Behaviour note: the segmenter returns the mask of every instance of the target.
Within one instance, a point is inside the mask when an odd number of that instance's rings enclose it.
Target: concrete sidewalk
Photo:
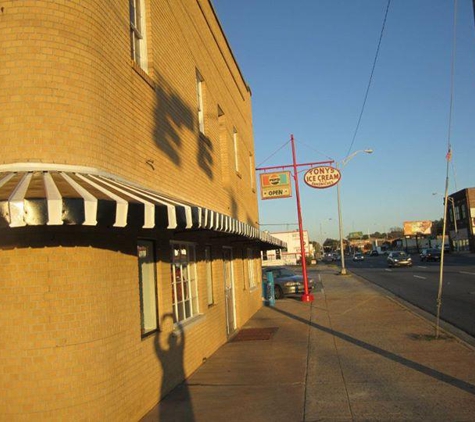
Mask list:
[[[325,268],[318,273],[324,289],[315,293],[315,301],[310,305],[291,298],[278,301],[275,308],[262,308],[245,326],[240,334],[262,335],[269,334],[272,338],[238,341],[239,337],[223,346],[184,383],[173,391],[145,417],[142,421],[185,421],[190,422],[231,421],[365,421],[369,420],[390,421],[475,421],[475,349],[445,332],[435,341],[433,325],[390,295],[355,277],[337,275],[335,269]],[[261,329],[253,332],[249,328]]]

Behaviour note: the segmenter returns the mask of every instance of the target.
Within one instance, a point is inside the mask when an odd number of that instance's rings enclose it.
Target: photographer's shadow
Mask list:
[[[159,397],[164,397],[157,407],[157,412],[154,417],[145,419],[163,422],[176,421],[184,421],[191,422],[195,421],[191,398],[185,377],[184,364],[185,338],[183,327],[177,323],[176,328],[166,333],[160,333],[156,338],[154,344],[158,360],[162,368],[162,382],[159,393]],[[173,322],[173,314],[166,314],[162,319],[161,327],[167,327],[166,321],[170,318]],[[173,387],[178,382],[182,383],[174,388]]]

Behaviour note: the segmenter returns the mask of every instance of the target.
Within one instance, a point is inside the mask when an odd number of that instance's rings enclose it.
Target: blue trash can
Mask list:
[[[262,294],[265,306],[271,306],[271,307],[275,306],[275,288],[274,277],[272,271],[265,271],[265,280],[263,277],[262,284],[262,290],[263,288]]]

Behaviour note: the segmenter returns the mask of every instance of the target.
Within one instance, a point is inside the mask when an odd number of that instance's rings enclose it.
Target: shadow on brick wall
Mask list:
[[[157,100],[157,104],[154,115],[155,122],[154,137],[157,146],[176,166],[181,167],[186,160],[190,160],[185,155],[188,151],[185,144],[186,140],[184,137],[187,133],[193,133],[192,137],[197,145],[196,165],[210,180],[214,178],[215,150],[212,140],[207,136],[199,132],[198,128],[197,109],[190,107],[185,101],[163,78],[159,76],[155,89]]]
[[[148,421],[173,421],[177,420],[191,422],[195,420],[191,396],[187,382],[184,369],[185,335],[182,327],[178,325],[176,330],[161,333],[156,338],[154,343],[157,357],[163,371],[162,384],[159,393],[160,398],[169,391],[169,382],[184,381],[173,389],[173,393],[166,396],[146,419]],[[161,327],[165,326],[167,318],[173,320],[173,316],[170,312],[162,317]],[[160,338],[162,336],[166,336],[166,341]]]

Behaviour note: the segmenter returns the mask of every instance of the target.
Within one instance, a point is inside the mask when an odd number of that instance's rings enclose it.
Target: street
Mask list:
[[[354,263],[350,256],[345,260],[346,266],[353,273],[393,293],[416,306],[436,316],[436,302],[439,286],[440,262],[421,262],[419,255],[412,255],[413,267],[388,268],[385,256],[372,257],[366,256],[364,261]],[[445,254],[441,316],[441,318],[469,334],[475,337],[475,258],[471,255]]]

